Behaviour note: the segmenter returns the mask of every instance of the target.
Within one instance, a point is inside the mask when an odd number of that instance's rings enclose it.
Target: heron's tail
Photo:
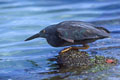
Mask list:
[[[30,37],[25,40],[26,41],[32,40],[32,39],[40,37],[39,33],[36,34]]]
[[[103,30],[107,32],[108,33],[110,33],[110,31],[103,27],[95,27],[101,30]]]
[[[120,30],[114,30],[110,31],[105,28],[101,27],[96,27],[96,28],[106,31],[108,33],[120,33]]]

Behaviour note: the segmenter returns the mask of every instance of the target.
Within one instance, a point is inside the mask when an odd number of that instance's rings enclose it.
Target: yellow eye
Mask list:
[[[44,30],[41,32],[45,33],[47,31]]]

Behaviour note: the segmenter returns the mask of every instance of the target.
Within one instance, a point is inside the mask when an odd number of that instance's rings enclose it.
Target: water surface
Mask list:
[[[50,72],[52,68],[48,65],[53,64],[57,62],[50,63],[47,59],[51,58],[57,55],[60,50],[63,49],[62,47],[58,48],[50,47],[52,46],[48,45],[45,39],[36,39],[32,41],[26,42],[24,42],[25,39],[30,36],[38,32],[42,29],[49,25],[58,23],[62,21],[69,20],[78,20],[92,22],[98,26],[102,26],[106,28],[112,32],[111,35],[112,37],[108,39],[99,40],[93,43],[88,44],[92,47],[87,51],[92,54],[92,50],[96,52],[96,54],[106,56],[113,57],[119,60],[120,56],[120,5],[120,1],[118,0],[65,0],[15,0],[0,0],[0,60],[0,80],[6,80],[10,79],[15,80],[39,80],[56,76],[61,75],[61,76],[65,74],[39,74],[37,73],[44,72]],[[65,80],[90,79],[97,80],[101,78],[104,80],[119,80],[120,78],[120,64],[118,63],[119,64],[115,66],[110,69],[96,73],[92,74],[82,75],[73,75],[65,77]],[[100,48],[108,48],[104,50]],[[99,50],[93,50],[96,49],[96,48]]]

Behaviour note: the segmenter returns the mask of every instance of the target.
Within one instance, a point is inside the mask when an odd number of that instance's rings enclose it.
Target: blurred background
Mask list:
[[[56,76],[59,74],[39,74],[37,73],[43,72],[47,72],[51,71],[51,67],[48,65],[53,64],[57,62],[50,63],[47,59],[48,59],[57,55],[60,50],[63,49],[62,47],[58,48],[50,47],[52,46],[48,45],[45,39],[36,39],[28,42],[24,42],[25,39],[34,34],[38,32],[42,29],[49,25],[58,23],[67,20],[78,20],[82,21],[91,22],[97,25],[97,26],[101,26],[106,28],[112,32],[111,34],[112,38],[109,39],[99,40],[95,42],[90,44],[91,48],[87,51],[92,54],[92,49],[95,48],[99,48],[106,47],[109,49],[103,50],[99,50],[95,51],[96,54],[101,55],[113,57],[119,59],[120,53],[120,49],[119,51],[120,45],[120,13],[120,0],[0,0],[0,80],[41,80],[45,78],[49,80],[50,77]],[[64,80],[76,80],[81,79],[92,80],[98,80],[98,76],[104,80],[120,80],[120,66],[119,64],[114,67],[108,70],[99,72],[100,73],[95,73],[91,75],[79,75],[69,76]]]

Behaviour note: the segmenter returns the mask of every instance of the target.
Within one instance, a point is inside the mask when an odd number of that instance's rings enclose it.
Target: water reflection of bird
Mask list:
[[[65,21],[60,23],[52,25],[51,25],[42,30],[38,33],[26,39],[25,41],[31,40],[35,38],[40,38],[38,37],[46,38],[47,42],[52,46],[55,47],[59,47],[73,45],[81,44],[84,46],[80,47],[81,46],[74,47],[76,46],[69,47],[61,51],[61,53],[63,53],[69,50],[74,49],[87,49],[90,47],[86,44],[89,43],[93,42],[99,39],[107,38],[111,35],[109,35],[110,32],[106,29],[102,27],[98,27],[90,23],[79,21]]]

